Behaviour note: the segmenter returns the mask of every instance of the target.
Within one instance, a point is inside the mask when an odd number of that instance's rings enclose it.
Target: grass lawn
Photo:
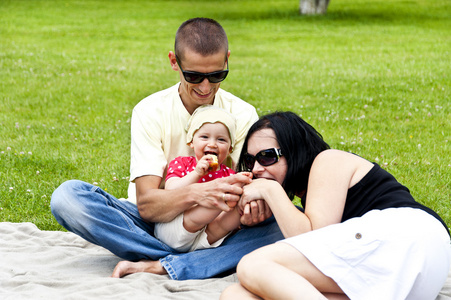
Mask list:
[[[215,18],[223,25],[229,37],[230,51],[230,73],[222,87],[256,106],[260,115],[275,110],[294,110],[320,131],[332,147],[356,153],[383,166],[409,188],[416,199],[434,209],[451,225],[451,123],[449,119],[451,112],[451,2],[447,0],[380,1],[376,0],[332,0],[327,15],[306,17],[298,14],[299,0],[157,1],[72,1],[6,0],[0,2],[0,150],[0,221],[35,223],[41,229],[62,230],[50,213],[50,200],[53,190],[66,179],[78,179],[94,183],[118,197],[126,197],[129,172],[130,117],[133,107],[145,96],[175,84],[179,75],[170,69],[167,54],[173,47],[174,34],[180,24],[188,18],[200,16]]]

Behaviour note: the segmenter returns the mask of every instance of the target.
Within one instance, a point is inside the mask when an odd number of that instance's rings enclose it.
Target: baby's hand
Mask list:
[[[253,173],[251,172],[240,172],[236,174],[238,174],[243,175],[251,179],[253,179]],[[233,201],[226,201],[226,204],[230,207],[232,208],[236,206],[237,204],[237,202]],[[241,188],[245,185],[242,183],[236,183],[232,185],[234,185],[239,187]],[[239,209],[240,214],[242,215],[242,209]]]
[[[199,176],[203,176],[207,174],[208,174],[209,170],[210,162],[211,158],[209,156],[211,155],[204,155],[197,163],[195,170],[195,171]]]
[[[251,179],[253,179],[253,173],[251,172],[240,172],[236,174],[238,174],[243,175]],[[237,186],[242,187],[245,185],[241,183],[235,183],[234,185]]]

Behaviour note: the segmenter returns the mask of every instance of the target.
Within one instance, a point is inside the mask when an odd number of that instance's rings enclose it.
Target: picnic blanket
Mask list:
[[[175,281],[166,276],[143,273],[132,274],[120,279],[110,277],[113,269],[120,259],[104,248],[90,243],[72,233],[56,231],[41,231],[32,223],[5,223],[0,223],[0,299],[129,299],[197,299],[204,300],[219,299],[222,290],[237,280],[235,274],[224,278],[199,280]]]
[[[224,278],[197,280],[175,281],[166,276],[143,273],[132,274],[120,279],[109,277],[120,258],[103,248],[90,243],[70,232],[50,231],[41,231],[33,223],[12,223],[2,222],[0,226],[0,299],[142,299],[189,299],[204,300],[218,299],[223,289],[237,281],[236,274]],[[441,292],[436,300],[451,300],[451,274]]]

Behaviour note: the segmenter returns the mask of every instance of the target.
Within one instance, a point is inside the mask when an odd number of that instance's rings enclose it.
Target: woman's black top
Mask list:
[[[431,209],[415,201],[408,188],[398,182],[392,175],[375,163],[373,167],[361,180],[348,190],[345,206],[341,222],[343,222],[354,217],[359,217],[370,211],[375,209],[380,210],[390,208],[409,207],[423,210],[433,216],[440,221],[449,233],[447,226],[437,213]],[[305,208],[305,196],[302,200],[302,204]]]

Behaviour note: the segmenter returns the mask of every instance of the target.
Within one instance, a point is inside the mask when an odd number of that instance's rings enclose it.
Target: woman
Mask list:
[[[395,178],[377,165],[351,153],[330,149],[313,127],[291,112],[277,112],[263,117],[252,126],[246,139],[239,164],[252,171],[255,178],[250,185],[245,186],[240,205],[262,198],[271,209],[286,240],[261,248],[243,257],[238,266],[237,272],[240,283],[231,286],[223,292],[221,299],[348,299],[435,299],[446,280],[451,261],[450,240],[446,225],[435,212],[415,201],[407,188],[397,182]],[[294,195],[300,197],[306,212],[299,210],[290,202]]]

